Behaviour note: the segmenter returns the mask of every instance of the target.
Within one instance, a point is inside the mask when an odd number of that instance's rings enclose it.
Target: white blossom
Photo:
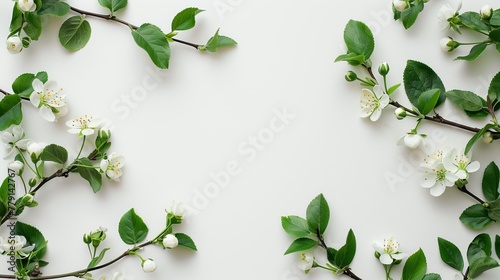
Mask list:
[[[36,142],[30,142],[27,147],[27,150],[29,155],[33,155],[34,154],[37,159],[41,154],[44,148],[45,147],[41,144]]]
[[[454,50],[458,45],[451,37],[445,37],[440,40],[440,45],[441,49],[445,52],[450,52]]]
[[[493,14],[493,10],[491,6],[489,5],[484,5],[480,10],[480,14],[482,18],[487,19],[491,18],[492,14]]]
[[[394,8],[395,8],[397,11],[402,12],[408,9],[409,7],[407,1],[398,0],[394,0],[393,3]]]
[[[100,166],[101,171],[105,173],[108,178],[113,180],[115,181],[119,181],[121,176],[122,176],[122,167],[124,166],[125,160],[123,156],[117,156],[116,153],[111,153],[111,154],[101,161]]]
[[[57,84],[53,81],[49,81],[44,84],[39,80],[35,79],[32,84],[34,91],[30,96],[30,100],[32,104],[36,107],[40,109],[39,113],[44,119],[51,122],[55,122],[59,117],[66,115],[68,111],[66,102],[64,100],[64,96],[61,95],[62,89],[57,89]]]
[[[399,252],[399,244],[395,238],[392,236],[386,239],[374,241],[372,245],[374,249],[379,255],[379,260],[382,264],[386,265],[390,265],[396,260],[401,260],[407,256],[407,254]]]
[[[67,131],[72,134],[76,134],[79,136],[86,136],[94,134],[95,130],[99,128],[101,125],[102,121],[100,120],[94,119],[94,117],[89,115],[84,115],[84,116],[67,121],[66,125],[71,128]]]
[[[409,148],[410,149],[416,149],[419,147],[427,148],[427,144],[425,141],[425,136],[420,134],[414,133],[408,133],[403,136],[403,137],[399,139],[397,144],[401,146],[403,145]]]
[[[167,234],[163,240],[163,246],[169,249],[172,249],[178,246],[178,239],[175,235],[171,234]]]
[[[448,4],[443,5],[438,12],[437,18],[442,30],[444,31],[450,28],[451,26],[450,19],[454,18],[456,16],[462,5],[461,1],[457,9],[455,10]]]
[[[10,127],[0,133],[0,138],[2,142],[6,144],[7,149],[7,153],[5,158],[8,158],[12,156],[14,152],[18,149],[22,150],[26,150],[27,146],[30,141],[29,139],[24,139],[25,135],[23,130],[21,126],[17,125],[11,125]]]
[[[142,262],[142,267],[144,272],[148,273],[153,272],[156,270],[157,266],[155,262],[151,259],[146,259],[146,260]]]
[[[24,12],[34,12],[36,9],[36,5],[34,1],[35,0],[18,0],[18,7]]]
[[[447,157],[443,158],[443,164],[446,168],[448,170],[452,172],[460,179],[465,180],[469,178],[469,174],[478,171],[480,167],[480,163],[477,161],[471,162],[470,158],[462,152],[458,155],[456,149],[452,149]]]
[[[170,206],[170,211],[167,211],[176,217],[180,217],[184,216],[185,212],[185,208],[183,203],[181,202],[173,201],[171,207]]]
[[[298,268],[304,271],[310,270],[312,267],[314,263],[314,257],[312,254],[304,252],[301,252],[299,261],[297,264]]]
[[[363,89],[362,94],[360,100],[360,106],[362,111],[360,116],[364,118],[369,116],[371,121],[377,121],[381,115],[382,109],[386,107],[389,103],[389,96],[383,92],[382,86],[377,85],[373,87],[373,91],[368,89]]]
[[[13,171],[15,175],[19,175],[22,174],[23,168],[24,170],[24,166],[23,162],[17,160],[9,164],[8,168]]]
[[[120,272],[115,272],[110,279],[109,277],[108,279],[107,275],[104,275],[98,278],[98,280],[123,280],[125,279],[123,274]]]
[[[449,161],[448,157],[453,157],[454,155],[449,152],[437,151],[436,153],[429,157],[424,160],[424,162],[420,166],[422,172],[424,172],[424,177],[421,186],[430,189],[431,195],[436,196],[442,195],[447,187],[453,187],[456,181],[460,178],[456,175],[454,171],[447,169],[443,163],[443,157],[448,159],[444,159],[444,161]]]
[[[23,49],[22,39],[17,36],[12,36],[8,38],[7,37],[6,43],[8,52],[12,54],[16,54],[22,51]]]
[[[14,252],[18,257],[22,258],[26,258],[29,254],[34,249],[34,245],[26,246],[27,241],[25,237],[20,235],[16,235],[12,238],[5,239],[2,237],[0,237],[0,254],[7,254],[11,252]]]

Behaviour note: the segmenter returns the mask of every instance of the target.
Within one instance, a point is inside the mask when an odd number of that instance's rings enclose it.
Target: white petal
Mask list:
[[[56,119],[56,117],[52,111],[48,106],[42,106],[39,111],[40,115],[46,120],[50,122],[54,122]]]
[[[422,140],[421,136],[419,135],[413,134],[409,134],[405,137],[404,138],[404,142],[407,147],[411,149],[417,149],[420,144]]]
[[[385,95],[382,87],[383,86],[377,85],[373,87],[373,92],[378,99],[379,99],[383,96]]]
[[[372,245],[373,249],[377,252],[381,254],[385,253],[384,252],[383,242],[381,240],[377,240],[372,243]]]
[[[371,115],[372,113],[372,108],[363,108],[360,114],[360,117],[365,118]]]
[[[471,162],[466,168],[469,173],[470,173],[478,171],[480,167],[480,163],[477,161],[473,161],[475,162]]]
[[[109,165],[109,164],[108,160],[102,160],[100,163],[100,169],[103,171],[107,171],[107,169]]]
[[[436,178],[426,178],[422,181],[421,186],[424,188],[432,188],[436,183]]]
[[[46,90],[55,90],[57,87],[57,82],[53,81],[49,81],[44,84],[44,91],[45,89],[44,94]]]
[[[86,136],[94,134],[94,129],[87,128],[87,129],[82,130],[82,134]]]
[[[393,254],[391,255],[393,259],[400,260],[406,257],[408,255],[404,253],[395,253],[397,254]]]
[[[467,179],[467,172],[463,170],[459,170],[454,174],[460,179]]]
[[[385,108],[389,104],[390,100],[388,96],[389,95],[383,94],[380,99],[379,102],[380,102],[380,106],[381,108]]]
[[[38,108],[40,105],[40,97],[38,93],[37,92],[33,92],[30,96],[30,101],[32,104],[34,106]]]
[[[430,189],[430,194],[435,197],[437,197],[443,194],[446,188],[443,184],[436,184],[435,186]]]
[[[389,254],[382,254],[379,258],[380,262],[383,264],[387,265],[392,264],[393,260]]]
[[[43,93],[44,89],[44,85],[43,84],[39,79],[35,79],[34,81],[33,79],[32,86],[35,91],[35,92],[42,93]]]
[[[370,120],[375,122],[376,121],[380,118],[382,110],[379,108],[375,109],[375,110],[370,117]]]

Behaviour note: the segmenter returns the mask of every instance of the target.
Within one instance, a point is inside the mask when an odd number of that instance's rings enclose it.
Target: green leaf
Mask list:
[[[47,15],[60,16],[58,17],[64,16],[70,11],[70,7],[67,3],[60,0],[44,0],[42,6],[38,11],[38,15]]]
[[[426,91],[433,89],[440,89],[440,96],[438,101],[436,107],[443,103],[446,97],[444,93],[446,92],[445,88],[441,80],[437,74],[428,66],[418,61],[408,60],[406,67],[404,71],[404,85],[406,93],[411,103],[416,107],[418,107],[418,100],[421,94]]]
[[[306,219],[296,216],[282,216],[281,219],[282,226],[285,231],[286,232],[294,237],[298,238],[300,237],[304,237],[310,234],[308,226]]]
[[[500,259],[500,236],[498,235],[496,235],[495,238],[495,252],[498,258],[499,257]]]
[[[41,17],[34,13],[25,13],[25,19],[26,23],[23,28],[23,29],[28,36],[33,40],[38,40],[42,32],[42,26]]]
[[[219,49],[217,48],[228,46],[235,45],[238,43],[232,39],[228,37],[219,35],[219,28],[214,35],[214,36],[209,39],[206,44],[207,45],[201,46],[200,45],[199,50],[204,51],[215,52]]]
[[[127,0],[99,0],[99,4],[104,7],[109,9],[112,14],[117,11],[126,7],[127,5]]]
[[[8,213],[9,209],[9,182],[11,179],[11,177],[6,177],[2,183],[0,187],[0,219],[4,217]]]
[[[92,268],[98,265],[102,260],[105,254],[110,248],[106,248],[102,250],[98,256],[93,258],[89,264],[87,268],[88,269]]]
[[[348,62],[350,65],[355,66],[360,65],[366,61],[364,55],[360,55],[355,53],[349,53],[338,56],[335,60],[335,62],[344,61]]]
[[[185,247],[192,250],[193,251],[197,251],[197,248],[193,240],[187,235],[183,233],[176,233],[175,236],[177,237],[178,241],[178,245],[181,246]]]
[[[451,90],[445,93],[446,97],[455,105],[461,109],[465,111],[469,111],[473,112],[475,111],[479,111],[483,109],[483,104],[484,99],[474,93],[469,91],[459,90]]]
[[[91,165],[93,165],[91,161],[87,158],[81,158],[75,163],[82,166],[77,166],[76,170],[80,175],[80,176],[88,182],[92,188],[94,193],[97,193],[102,187],[102,177],[101,173],[94,168],[88,168],[83,166],[93,166]]]
[[[130,245],[134,245],[144,240],[148,233],[148,228],[141,218],[135,212],[133,208],[132,208],[121,217],[119,224],[119,229],[118,227],[119,234],[124,243]]]
[[[500,221],[500,198],[498,199],[497,199],[488,203],[487,211],[490,218],[495,221]]]
[[[327,202],[323,195],[324,194],[320,194],[311,201],[307,208],[306,213],[306,217],[308,225],[310,232],[316,235],[324,233],[327,227],[329,221],[330,215],[330,210]]]
[[[487,108],[483,108],[482,110],[478,111],[465,111],[466,115],[471,118],[484,118],[488,116],[489,116],[489,112]]]
[[[494,10],[492,15],[489,21],[490,24],[494,26],[500,26],[500,10],[496,9],[498,10]]]
[[[0,102],[0,132],[8,128],[12,125],[18,125],[22,122],[23,116],[21,106],[21,100],[20,96],[16,95],[6,95]]]
[[[172,31],[188,30],[194,27],[196,23],[195,18],[195,16],[201,12],[205,11],[194,7],[190,7],[183,10],[176,15],[172,21],[171,26]]]
[[[424,5],[422,1],[415,1],[416,5],[402,12],[401,13],[401,18],[403,25],[405,29],[409,29],[416,21],[419,14],[424,9]]]
[[[499,266],[498,262],[494,259],[490,257],[485,257],[483,258],[477,259],[474,263],[470,264],[470,268],[468,276],[470,280],[471,279],[478,277],[479,275],[488,270],[495,268]]]
[[[15,94],[19,94],[22,97],[29,98],[31,94],[32,94],[34,90],[32,86],[32,84],[35,79],[39,79],[42,83],[46,83],[48,79],[48,76],[46,72],[39,72],[35,77],[35,75],[31,73],[27,73],[23,74],[16,78],[12,85],[12,88]]]
[[[483,20],[479,13],[475,12],[468,11],[458,15],[458,17],[461,21],[461,25],[462,24],[469,28],[473,30],[482,31],[489,31],[489,26],[483,22]]]
[[[335,256],[335,265],[340,268],[343,269],[349,266],[353,260],[356,252],[356,241],[355,236],[351,228],[346,239],[346,244],[340,248],[337,252]]]
[[[91,35],[91,27],[88,21],[82,16],[74,16],[67,19],[62,25],[59,31],[59,40],[63,47],[70,51],[77,51],[83,48],[87,44],[90,39]]]
[[[493,221],[488,215],[487,209],[481,204],[476,204],[467,208],[460,216],[460,221],[467,226],[472,229],[478,230],[484,228],[488,225]]]
[[[500,44],[496,44],[495,47],[495,49],[498,50],[496,51],[500,53]]]
[[[299,238],[293,241],[292,243],[287,250],[286,249],[285,255],[292,253],[304,251],[311,249],[317,246],[318,242],[309,238],[306,238],[302,237],[304,238]]]
[[[68,153],[66,149],[60,146],[53,144],[46,146],[43,150],[41,154],[41,159],[44,161],[57,162],[55,163],[63,164],[67,161],[68,157]]]
[[[420,95],[418,99],[417,106],[418,109],[421,114],[426,115],[430,113],[435,107],[439,99],[440,95],[440,89],[432,89],[426,91],[421,94]]]
[[[498,167],[495,162],[491,162],[485,169],[482,180],[482,190],[485,197],[488,201],[492,201],[498,199],[500,196],[499,190],[500,178],[500,171]]]
[[[148,54],[151,59],[156,66],[162,69],[167,69],[169,65],[170,53],[170,49],[168,41],[164,33],[158,27],[148,23],[142,25],[136,30],[132,30],[132,35],[137,45],[144,49]]]
[[[401,83],[397,84],[389,88],[387,94],[390,95],[402,85],[400,84]]]
[[[480,43],[472,47],[468,55],[464,56],[460,56],[454,59],[457,60],[473,61],[475,60],[483,53],[486,48],[488,44],[484,43]]]
[[[335,249],[331,247],[328,247],[326,251],[327,251],[327,258],[329,262],[333,265],[336,265],[335,260],[336,255],[338,251]]]
[[[488,96],[493,103],[496,99],[497,101],[500,94],[500,72],[496,74],[490,83],[490,85],[488,89]]]
[[[485,132],[494,127],[495,127],[495,125],[488,123],[490,124],[487,124],[471,138],[468,142],[464,151],[464,154],[468,154],[477,140],[478,140],[482,137]]]
[[[9,30],[10,33],[14,33],[18,31],[22,28],[23,22],[23,14],[21,10],[19,9],[18,5],[13,5],[13,9],[12,14],[11,21],[10,25]]]
[[[438,243],[440,254],[442,260],[451,267],[461,272],[463,272],[462,271],[464,267],[464,262],[463,257],[458,247],[449,241],[442,238],[438,238]]]
[[[347,24],[344,30],[344,39],[347,49],[347,53],[353,53],[364,56],[365,60],[368,60],[373,52],[375,47],[374,38],[372,33],[368,26],[364,23],[359,21],[350,20]]]
[[[469,264],[473,264],[476,260],[491,256],[491,245],[492,247],[490,235],[484,233],[477,236],[476,236],[474,240],[470,243],[467,252],[467,257]]]
[[[35,244],[35,248],[39,249],[37,256],[40,259],[45,255],[46,251],[46,249],[44,245],[46,241],[42,233],[36,228],[35,227],[18,221],[16,224],[15,229],[15,233],[16,235],[20,235],[25,237],[27,241],[27,245]]]
[[[430,274],[426,274],[422,279],[423,280],[442,280],[441,276],[439,274],[433,273],[428,273]]]
[[[408,258],[403,268],[402,280],[422,280],[426,273],[427,267],[426,258],[421,248],[419,250]]]
[[[499,43],[500,41],[500,30],[498,29],[494,29],[496,30],[491,31],[488,35],[490,39],[497,43]]]

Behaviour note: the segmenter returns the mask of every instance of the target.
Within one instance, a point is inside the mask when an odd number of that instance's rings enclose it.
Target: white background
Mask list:
[[[345,24],[352,18],[368,23],[376,38],[376,48],[372,58],[375,68],[385,60],[391,65],[390,84],[400,83],[407,58],[428,63],[440,75],[446,87],[471,90],[485,96],[490,79],[498,70],[499,55],[491,48],[474,63],[452,61],[455,55],[468,53],[467,47],[449,55],[439,49],[439,40],[446,35],[457,35],[440,31],[436,18],[438,8],[451,1],[431,1],[413,28],[407,31],[391,18],[390,1],[361,0],[357,1],[213,0],[182,1],[130,0],[128,7],[116,15],[132,23],[151,22],[168,31],[172,17],[185,7],[194,6],[207,10],[197,17],[198,28],[178,35],[179,39],[203,43],[220,27],[220,33],[234,38],[240,45],[215,54],[198,52],[184,45],[172,44],[172,57],[169,71],[157,71],[144,51],[135,45],[128,29],[121,25],[89,17],[94,32],[88,46],[76,53],[69,53],[58,44],[57,31],[64,19],[52,18],[45,23],[42,38],[20,54],[13,56],[5,50],[1,52],[0,87],[9,91],[13,80],[22,73],[45,71],[64,88],[70,110],[69,115],[56,124],[47,124],[29,103],[24,104],[25,119],[23,123],[27,136],[38,141],[63,145],[74,151],[79,145],[78,139],[66,132],[65,121],[87,113],[108,120],[113,127],[113,151],[125,156],[127,161],[121,183],[107,182],[100,193],[94,195],[86,182],[76,176],[52,181],[35,197],[41,206],[25,211],[22,220],[38,227],[49,241],[46,258],[51,264],[42,271],[47,275],[81,269],[88,263],[87,249],[81,240],[82,234],[100,226],[109,228],[105,246],[111,247],[106,259],[116,256],[128,248],[118,238],[117,226],[120,216],[133,206],[149,225],[151,238],[164,226],[165,212],[172,200],[183,201],[195,210],[177,230],[189,234],[197,243],[199,252],[193,253],[183,249],[165,252],[158,248],[145,249],[142,256],[154,258],[158,264],[157,272],[145,275],[137,258],[128,258],[94,276],[121,270],[130,279],[267,279],[271,280],[330,279],[328,271],[313,270],[307,277],[296,268],[297,255],[282,256],[292,239],[281,228],[280,217],[284,215],[304,215],[307,204],[319,193],[324,193],[332,211],[326,242],[335,247],[342,245],[350,227],[355,231],[358,247],[351,269],[363,279],[384,279],[383,267],[373,256],[372,241],[394,235],[400,241],[402,251],[410,254],[422,248],[427,256],[428,271],[440,273],[444,279],[451,279],[456,273],[440,260],[436,237],[443,237],[455,243],[465,252],[469,243],[479,232],[467,229],[458,219],[461,211],[476,202],[454,189],[448,189],[442,197],[435,198],[418,185],[421,175],[416,171],[423,153],[397,146],[396,141],[415,125],[411,120],[397,121],[388,107],[376,124],[359,117],[359,99],[361,86],[344,82],[344,74],[349,68],[346,63],[333,63],[335,57],[344,52],[342,34]],[[463,147],[472,135],[458,130],[426,123],[420,126],[433,148]],[[253,157],[249,157],[249,139],[267,132],[277,111],[285,111],[294,116],[281,131],[276,131]],[[496,143],[488,146],[481,143],[474,149],[474,157],[482,163],[481,171],[471,176],[471,190],[479,194],[482,171],[489,162],[499,158],[491,152],[499,147]],[[229,162],[238,162],[239,170],[226,187],[208,190],[206,186],[214,181],[209,174],[223,171]],[[0,38],[7,38],[12,2],[0,2]],[[447,103],[439,112],[446,117],[478,126]],[[107,12],[95,1],[68,1],[71,5],[96,12]],[[477,10],[488,1],[464,1],[463,10]],[[482,279],[499,279],[498,270],[484,275]],[[401,88],[395,98],[408,105]],[[486,230],[493,235],[498,233],[498,225],[492,225]],[[394,270],[393,278],[400,279],[400,267]],[[144,80],[157,83],[145,90]],[[0,269],[7,270],[3,262]]]

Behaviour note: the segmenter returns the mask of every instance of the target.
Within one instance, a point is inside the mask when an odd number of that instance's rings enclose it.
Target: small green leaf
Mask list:
[[[137,45],[142,48],[146,51],[153,62],[156,66],[162,69],[167,69],[169,65],[170,53],[170,49],[168,41],[165,35],[161,30],[161,29],[154,25],[147,23],[142,25],[136,30],[132,30],[132,35]]]
[[[93,258],[89,264],[87,268],[88,269],[92,268],[96,266],[101,262],[104,257],[105,253],[111,248],[106,248],[102,250],[98,256]]]
[[[286,249],[285,255],[292,253],[304,251],[311,249],[317,246],[318,242],[309,238],[299,238],[295,240],[294,240],[287,250]]]
[[[355,66],[360,65],[366,61],[364,55],[360,55],[355,53],[348,53],[338,56],[335,60],[335,62],[344,61],[353,66]]]
[[[91,35],[91,27],[88,21],[82,16],[74,16],[67,19],[62,25],[59,31],[59,38],[61,45],[65,48],[70,51],[77,51],[83,48],[87,44],[90,39]]]
[[[19,9],[18,5],[13,5],[13,9],[12,14],[11,21],[9,29],[10,34],[11,33],[15,33],[21,29],[22,28],[23,20],[23,14],[21,10]]]
[[[34,244],[36,249],[37,247],[39,250],[37,254],[37,258],[41,259],[45,255],[46,251],[44,244],[46,244],[46,241],[42,233],[36,228],[35,227],[18,221],[16,224],[15,229],[15,233],[16,235],[20,235],[25,237],[27,241],[27,244]]]
[[[430,113],[435,107],[439,99],[440,95],[440,89],[432,89],[424,92],[420,94],[417,104],[418,109],[421,114],[426,115]]]
[[[438,101],[436,107],[443,103],[446,97],[444,93],[446,92],[445,88],[441,80],[437,74],[428,66],[418,61],[408,60],[407,64],[404,71],[404,85],[407,96],[411,103],[416,107],[418,107],[418,100],[421,94],[426,91],[433,89],[440,89],[440,96]]]
[[[60,0],[44,0],[42,6],[38,11],[38,15],[50,15],[57,16],[59,17],[64,16],[70,11],[70,7],[67,3]]]
[[[446,97],[455,105],[461,109],[465,111],[469,111],[473,112],[475,111],[479,111],[483,109],[483,104],[484,99],[474,93],[469,91],[459,90],[451,90],[445,93]]]
[[[294,237],[298,238],[300,237],[304,237],[310,234],[308,227],[307,221],[303,218],[296,216],[282,216],[281,219],[282,226],[285,231],[286,232]]]
[[[389,96],[401,86],[400,82],[399,84],[397,84],[389,88],[387,93]]]
[[[457,60],[473,61],[475,60],[482,54],[488,45],[489,44],[484,43],[480,43],[472,47],[468,55],[464,56],[460,56],[454,59]]]
[[[495,221],[500,221],[500,198],[499,198],[488,203],[487,211],[490,218]]]
[[[178,241],[178,245],[181,246],[185,247],[193,251],[197,251],[197,248],[193,240],[187,235],[183,233],[176,233],[175,236],[177,237]]]
[[[458,247],[449,241],[442,238],[438,238],[438,243],[440,254],[442,260],[451,267],[461,272],[463,272],[462,271],[464,267],[464,262],[463,257]]]
[[[465,111],[466,115],[471,118],[484,118],[488,116],[489,116],[489,112],[487,108],[483,108],[482,110],[478,111]]]
[[[478,230],[484,228],[488,225],[493,221],[488,215],[487,209],[481,204],[476,204],[469,207],[462,213],[460,217],[460,221],[467,226],[472,229]]]
[[[85,166],[92,166],[92,162],[87,158],[80,158],[76,163],[83,166],[77,166],[76,170],[80,175],[80,176],[88,182],[93,190],[94,193],[97,193],[102,187],[102,175],[96,170],[97,169],[84,167]]]
[[[119,234],[124,243],[130,245],[134,245],[144,240],[148,233],[148,228],[141,218],[135,212],[133,208],[132,208],[121,217],[119,224],[119,229],[118,227]]]
[[[48,80],[48,76],[46,72],[40,72],[35,75],[31,73],[27,73],[23,74],[16,78],[12,85],[12,90],[13,88],[14,93],[19,95],[22,97],[29,98],[33,92],[34,90],[32,86],[33,81],[36,79],[40,80],[42,83],[46,83]]]
[[[6,95],[0,102],[0,132],[8,128],[12,125],[18,125],[22,122],[23,116],[21,106],[21,99],[19,95]]]
[[[366,24],[360,21],[350,20],[347,24],[344,30],[344,39],[347,49],[347,53],[353,53],[364,56],[365,60],[369,59],[374,50],[375,45],[374,38],[372,32]]]
[[[488,96],[492,102],[493,102],[499,99],[500,91],[500,72],[496,74],[490,83],[490,85],[488,89]]]
[[[327,202],[322,193],[315,198],[311,201],[307,208],[306,213],[306,217],[309,229],[311,233],[315,234],[323,234],[327,227],[329,221],[330,215],[330,210]]]
[[[328,247],[327,250],[327,258],[329,262],[333,265],[336,265],[335,260],[336,255],[338,251],[335,249],[331,247]]]
[[[477,259],[474,263],[470,264],[470,268],[468,276],[470,280],[471,279],[478,277],[479,275],[488,270],[495,268],[499,266],[498,262],[494,259],[490,257],[485,257],[483,258]]]
[[[492,201],[497,200],[500,196],[499,190],[500,178],[500,171],[498,167],[495,162],[491,162],[485,169],[482,180],[482,190],[485,197],[488,201]]]
[[[23,29],[28,36],[33,40],[38,40],[42,32],[42,26],[41,17],[34,13],[25,13],[25,19],[26,23],[23,28]]]
[[[43,150],[41,154],[41,159],[44,161],[57,162],[55,163],[63,164],[67,161],[68,157],[68,153],[66,149],[60,146],[53,144],[46,146]]]
[[[428,273],[430,274],[426,274],[422,279],[423,280],[442,280],[441,276],[439,274],[433,273]]]
[[[117,11],[126,7],[127,5],[127,0],[99,0],[99,4],[104,7],[109,9],[112,14]]]
[[[494,127],[495,127],[495,125],[488,123],[471,138],[468,142],[464,151],[464,154],[468,154],[477,140],[478,140],[482,137],[485,132]]]
[[[350,229],[346,239],[346,244],[340,248],[339,249],[335,256],[335,263],[339,268],[343,269],[349,266],[353,260],[356,252],[356,241],[355,236],[352,230],[353,229]]]
[[[402,280],[422,280],[426,273],[427,269],[426,257],[422,249],[420,249],[408,258],[403,268]]]
[[[188,30],[194,27],[196,23],[195,18],[196,15],[204,11],[204,10],[199,9],[194,7],[190,7],[183,10],[176,15],[172,21],[171,26],[172,31]]]
[[[4,206],[4,210],[6,211],[7,210],[9,206],[9,183],[12,178],[10,177],[6,177],[2,183],[0,187],[0,205]],[[0,218],[4,217],[6,213],[6,212],[4,214],[0,213]]]
[[[474,12],[468,11],[458,15],[458,17],[461,21],[461,25],[462,24],[473,30],[480,31],[489,31],[489,26],[483,22],[483,20],[480,14],[476,12]]]
[[[206,45],[202,46],[199,47],[199,50],[204,51],[215,52],[219,49],[217,48],[228,46],[235,45],[238,43],[237,42],[230,38],[225,36],[219,35],[219,30],[217,30],[213,37],[212,37],[207,41]]]
[[[415,23],[420,12],[422,12],[424,8],[424,5],[422,1],[415,1],[416,5],[402,12],[401,13],[401,18],[403,25],[405,29],[408,29]]]

